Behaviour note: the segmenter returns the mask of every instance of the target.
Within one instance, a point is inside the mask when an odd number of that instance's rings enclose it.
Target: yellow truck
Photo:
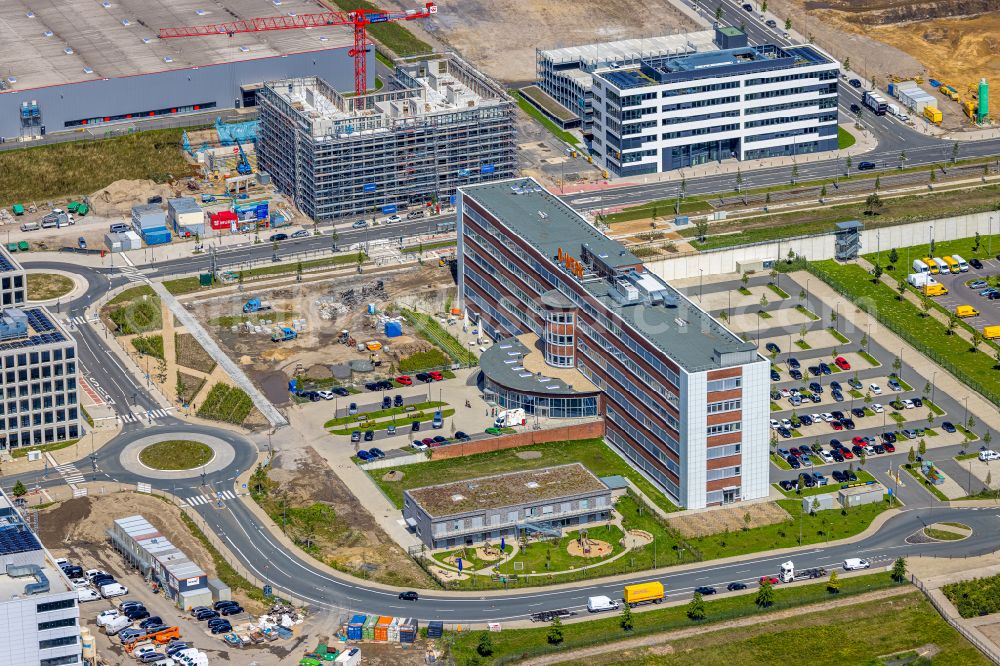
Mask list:
[[[950,292],[943,285],[939,284],[929,284],[924,286],[923,291],[926,296],[930,297],[934,297],[948,294]]]
[[[631,607],[638,604],[647,603],[661,603],[665,597],[664,588],[661,582],[655,581],[651,582],[628,585],[624,587],[623,601]]]
[[[929,121],[936,124],[940,124],[943,119],[943,113],[937,108],[929,105],[924,107],[923,114]]]
[[[973,317],[979,316],[980,312],[973,307],[968,305],[963,305],[956,307],[955,312],[956,316],[960,318],[964,318]]]
[[[984,338],[989,340],[996,339],[1000,338],[1000,326],[988,326],[983,328],[983,332]]]

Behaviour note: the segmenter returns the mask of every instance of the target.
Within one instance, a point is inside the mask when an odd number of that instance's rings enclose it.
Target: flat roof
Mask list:
[[[6,322],[19,311],[27,316],[27,330],[25,335],[21,337],[12,337],[0,341],[0,352],[40,346],[72,340],[62,329],[55,319],[51,318],[42,308],[5,308],[0,311],[0,318]]]
[[[14,257],[9,254],[6,249],[0,248],[0,273],[11,272],[18,272],[23,271],[23,269]]]
[[[533,334],[529,333],[518,337],[501,340],[482,353],[480,359],[480,367],[486,377],[505,387],[513,390],[538,394],[564,395],[569,396],[581,393],[594,393],[599,390],[584,375],[574,368],[556,368],[545,363],[543,354],[539,348],[539,339]]]
[[[10,88],[21,90],[68,83],[136,75],[237,61],[244,61],[316,50],[345,47],[354,44],[351,27],[336,26],[219,36],[169,39],[158,39],[159,28],[194,26],[279,15],[317,13],[324,10],[311,0],[282,0],[279,6],[263,0],[108,0],[106,9],[98,0],[12,0],[0,3],[0,76]]]
[[[610,489],[579,462],[564,465],[496,475],[413,489],[407,492],[430,516],[437,518],[485,509],[494,510],[512,506],[545,502],[583,494],[605,492]]]
[[[644,38],[622,40],[561,48],[541,50],[541,56],[555,63],[581,62],[586,65],[597,66],[608,63],[631,61],[655,56],[712,50],[718,49],[714,42],[715,33],[712,29],[692,32]]]
[[[662,295],[658,302],[638,302],[623,306],[613,293],[617,289],[611,281],[593,275],[581,280],[564,270],[559,273],[562,280],[575,281],[680,366],[691,372],[745,363],[759,359],[755,344],[744,341],[653,273],[644,271],[629,274],[631,284],[644,293]],[[620,243],[603,235],[583,217],[532,180],[522,178],[460,188],[463,193],[492,214],[520,238],[535,247],[555,263],[559,249],[580,259],[580,248],[584,245],[603,262],[614,269],[634,267],[643,263]]]

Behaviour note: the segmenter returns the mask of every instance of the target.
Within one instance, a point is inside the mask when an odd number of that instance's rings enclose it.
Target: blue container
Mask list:
[[[294,380],[289,380],[288,384],[288,388],[289,392],[293,392],[297,389],[296,388],[297,381],[293,379]]]
[[[440,638],[443,636],[444,624],[442,621],[432,621],[428,623],[427,634],[428,638]]]
[[[348,640],[362,640],[363,632],[363,627],[367,619],[367,615],[359,614],[354,616],[353,616],[347,627],[347,636]]]
[[[147,245],[151,245],[168,244],[171,240],[171,233],[164,227],[144,230],[142,236]]]
[[[390,321],[385,323],[384,328],[384,333],[386,337],[390,338],[394,337],[398,337],[402,335],[402,331],[401,324],[398,322]]]
[[[374,303],[369,303],[367,309],[369,315],[374,315],[376,312],[376,307]]]

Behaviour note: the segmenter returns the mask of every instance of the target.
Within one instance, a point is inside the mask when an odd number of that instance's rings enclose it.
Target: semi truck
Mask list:
[[[624,586],[623,600],[630,608],[642,603],[653,603],[657,604],[662,603],[665,597],[664,588],[662,583],[658,581],[648,582]]]
[[[526,417],[524,409],[519,408],[515,409],[511,409],[500,412],[495,419],[494,427],[499,428],[518,426],[526,424]]]
[[[297,332],[291,328],[287,327],[281,327],[273,332],[271,338],[272,342],[281,342],[293,340],[297,339]]]
[[[779,566],[778,580],[783,583],[789,583],[798,580],[803,580],[819,578],[826,576],[827,571],[823,567],[806,569],[796,572],[792,561],[787,561]]]
[[[257,298],[250,298],[242,307],[244,313],[253,313],[270,310],[272,309],[272,304],[268,301]]]
[[[863,104],[871,110],[876,115],[883,116],[886,114],[888,107],[886,100],[878,93],[873,91],[865,91],[862,97]]]

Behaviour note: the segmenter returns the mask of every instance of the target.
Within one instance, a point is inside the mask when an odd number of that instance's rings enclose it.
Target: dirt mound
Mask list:
[[[103,216],[130,216],[132,206],[146,204],[149,198],[159,196],[166,199],[175,195],[170,186],[158,184],[151,180],[120,180],[112,183],[106,187],[91,194],[89,198],[91,203],[92,210],[95,214]]]
[[[884,25],[944,18],[967,17],[983,14],[1000,10],[1000,0],[936,0],[921,2],[913,2],[909,0],[883,0],[874,2],[870,0],[809,0],[804,4],[807,10],[829,9],[852,14],[853,19],[867,25]]]
[[[393,470],[383,475],[382,480],[389,482],[397,482],[401,481],[404,477],[404,473],[397,470]]]
[[[669,523],[685,537],[700,537],[730,531],[739,531],[746,527],[751,528],[780,523],[791,519],[790,515],[776,503],[768,502],[722,509],[716,509],[669,518]]]

